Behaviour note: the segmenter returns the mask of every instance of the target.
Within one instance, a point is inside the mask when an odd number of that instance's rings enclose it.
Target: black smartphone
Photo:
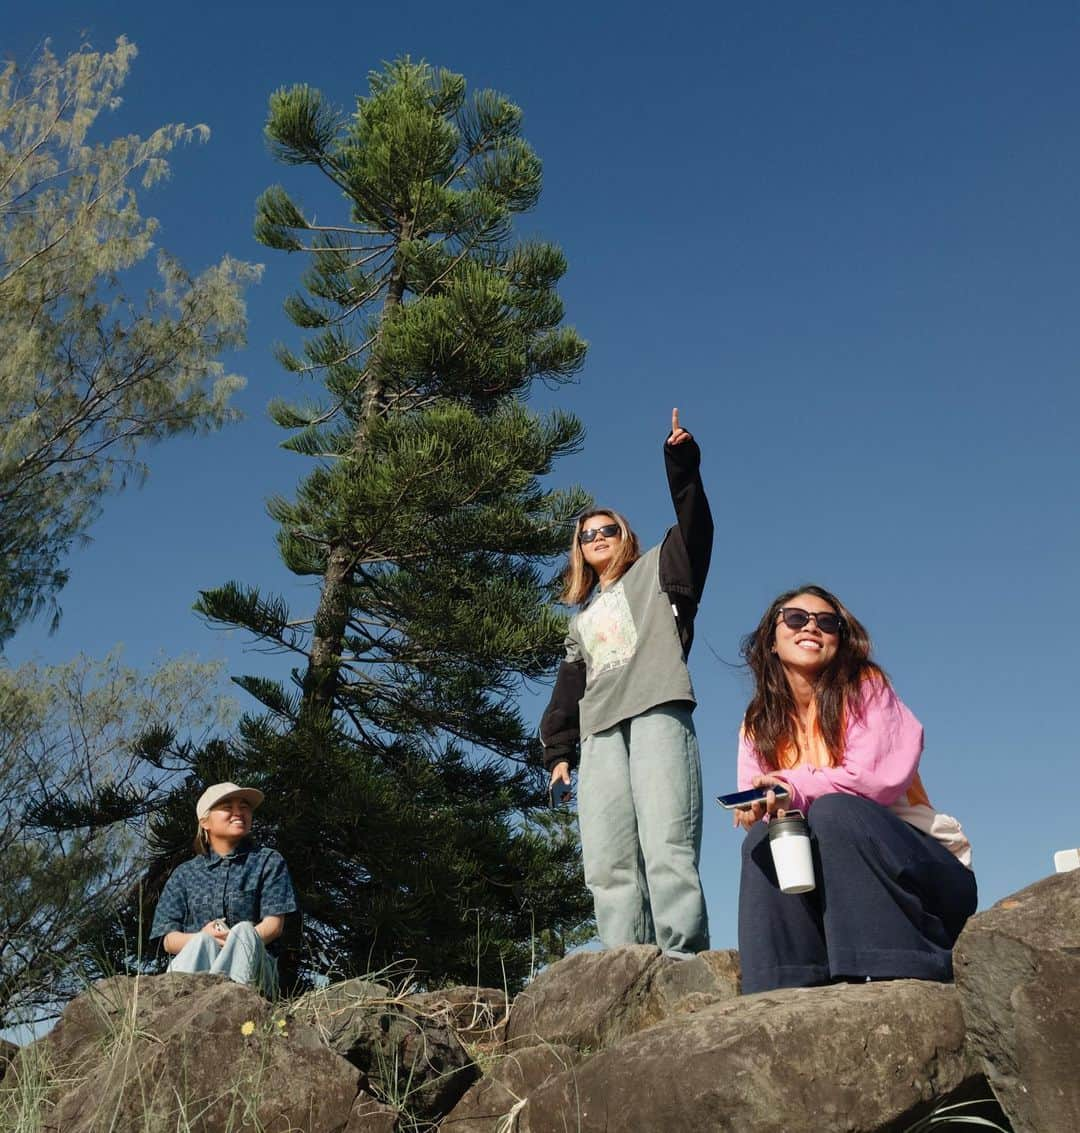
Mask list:
[[[556,808],[566,805],[572,797],[572,787],[561,780],[555,780],[549,788],[549,807]]]
[[[789,794],[788,788],[780,785],[770,787],[753,788],[746,790],[718,796],[716,800],[721,806],[727,809],[739,809],[748,807],[753,803],[759,801],[765,801],[767,793],[770,789],[774,792],[777,799],[787,798]]]

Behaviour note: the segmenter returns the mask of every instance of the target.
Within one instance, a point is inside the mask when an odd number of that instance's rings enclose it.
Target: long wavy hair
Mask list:
[[[576,523],[563,580],[564,586],[560,601],[567,605],[583,605],[599,583],[597,572],[586,562],[579,540],[579,535],[589,520],[601,515],[608,516],[619,525],[621,533],[620,542],[610,566],[612,581],[620,578],[640,556],[640,546],[638,538],[622,515],[610,508],[596,508],[581,515]]]
[[[799,750],[797,707],[782,663],[773,648],[780,609],[801,594],[813,595],[827,602],[841,618],[838,647],[834,660],[819,674],[814,691],[817,725],[833,767],[842,763],[847,711],[859,711],[862,683],[870,677],[888,684],[887,674],[871,659],[872,646],[868,632],[835,595],[817,585],[804,585],[780,594],[770,605],[756,628],[742,639],[741,653],[754,678],[755,690],[744,717],[744,730],[765,765],[774,770],[779,770],[785,753]]]

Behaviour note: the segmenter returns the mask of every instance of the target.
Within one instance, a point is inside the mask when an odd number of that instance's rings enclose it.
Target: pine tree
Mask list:
[[[303,291],[286,302],[293,323],[312,332],[300,354],[281,348],[283,365],[326,392],[317,402],[272,405],[273,420],[291,433],[284,446],[317,462],[292,500],[271,500],[282,558],[294,575],[318,579],[318,603],[312,618],[296,617],[283,599],[234,582],[201,594],[197,608],[215,623],[239,627],[296,659],[291,685],[251,676],[237,680],[265,709],[244,721],[235,755],[237,768],[269,790],[264,814],[301,890],[310,943],[354,970],[408,957],[431,979],[519,980],[527,974],[534,940],[580,935],[590,914],[572,837],[536,809],[544,794],[536,746],[514,702],[525,682],[545,676],[556,663],[565,623],[554,607],[550,560],[563,551],[572,517],[588,503],[580,490],[546,491],[540,482],[557,457],[579,447],[582,427],[566,412],[539,418],[523,404],[533,382],[567,382],[582,364],[586,345],[566,326],[555,286],[567,267],[562,253],[549,244],[513,240],[512,217],[532,207],[541,191],[541,163],[521,135],[521,111],[501,95],[483,90],[468,96],[462,77],[405,58],[370,76],[370,93],[345,117],[307,85],[279,90],[271,98],[266,135],[281,162],[315,170],[346,198],[347,214],[339,223],[318,223],[279,186],[259,200],[255,233],[265,245],[308,257]]]

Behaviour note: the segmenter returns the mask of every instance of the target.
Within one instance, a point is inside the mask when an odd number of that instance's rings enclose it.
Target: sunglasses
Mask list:
[[[579,543],[586,544],[593,542],[599,536],[610,538],[621,537],[621,530],[619,524],[613,523],[594,528],[586,529],[579,532],[578,537]]]
[[[786,627],[794,631],[802,629],[808,625],[812,618],[815,622],[817,627],[822,633],[830,636],[839,634],[843,624],[843,618],[834,612],[810,612],[797,607],[786,607],[779,610],[779,615]]]

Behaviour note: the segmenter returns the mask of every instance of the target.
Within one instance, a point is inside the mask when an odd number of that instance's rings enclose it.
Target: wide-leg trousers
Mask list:
[[[952,946],[978,901],[974,874],[940,843],[872,801],[850,795],[830,794],[813,801],[807,812],[817,883],[816,889],[804,895],[785,895],[778,889],[765,823],[757,823],[744,838],[739,903],[739,945],[744,993],[849,980],[913,978],[943,981],[952,980]]]
[[[277,967],[275,958],[267,953],[264,944],[251,923],[244,921],[231,927],[224,946],[207,933],[199,932],[170,961],[167,971],[188,973],[205,972],[225,975],[236,982],[255,986],[267,995],[275,995],[277,988]]]
[[[699,872],[702,820],[702,792],[699,750],[689,704],[674,702],[660,705],[583,740],[578,777],[578,807],[585,879],[593,897],[599,936],[605,947],[634,943],[655,943],[671,955],[690,955],[708,948],[708,921]]]

